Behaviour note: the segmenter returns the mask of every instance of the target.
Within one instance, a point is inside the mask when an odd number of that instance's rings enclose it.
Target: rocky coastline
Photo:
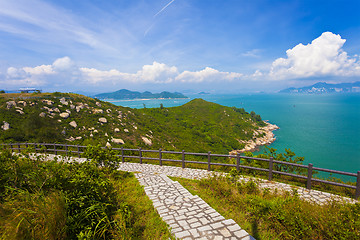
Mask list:
[[[248,152],[252,152],[256,150],[259,146],[270,144],[276,140],[276,138],[273,132],[279,128],[277,125],[269,123],[270,122],[265,121],[266,125],[267,126],[261,127],[257,130],[254,131],[252,139],[247,141],[243,140],[239,140],[240,143],[244,143],[245,145],[246,146],[242,149],[238,150],[234,150],[229,153],[231,155],[235,155],[241,153]]]

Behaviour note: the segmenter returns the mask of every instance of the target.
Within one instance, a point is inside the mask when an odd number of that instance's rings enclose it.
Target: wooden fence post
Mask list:
[[[18,145],[18,152],[21,153],[20,144],[19,142]]]
[[[239,173],[240,169],[240,155],[241,154],[237,153],[236,160],[236,169]]]
[[[268,180],[271,181],[273,177],[273,157],[270,157],[269,162],[269,171]]]
[[[78,158],[79,157],[80,159],[80,152],[79,145],[77,145]]]
[[[142,151],[141,150],[143,149],[139,148],[139,154],[140,164],[142,164]]]
[[[124,150],[123,149],[125,148],[121,147],[121,153],[122,163],[126,162],[124,160]]]
[[[310,190],[311,188],[311,184],[312,172],[313,164],[310,163],[308,166],[308,171],[307,182],[307,186],[306,188]]]
[[[355,199],[358,199],[360,195],[360,171],[358,171],[357,174],[357,179],[356,188]]]
[[[68,146],[69,145],[65,144],[65,148],[66,156],[68,156]]]
[[[185,168],[185,150],[182,150],[182,168]]]
[[[57,155],[56,143],[55,145],[54,143],[54,154]]]
[[[211,153],[209,150],[208,155],[208,169],[206,170],[211,171]]]
[[[10,145],[11,152],[13,152],[13,144],[11,142]]]
[[[162,166],[162,150],[160,147],[159,152],[159,165]]]

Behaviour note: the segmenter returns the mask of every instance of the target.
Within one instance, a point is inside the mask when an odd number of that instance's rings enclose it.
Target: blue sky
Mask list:
[[[251,1],[235,0],[83,0],[1,0],[0,5],[0,89],[16,89],[20,87],[37,87],[47,91],[81,91],[98,92],[111,91],[125,88],[133,90],[169,91],[200,90],[215,92],[239,92],[276,91],[286,87],[309,85],[319,81],[336,82],[352,82],[360,80],[360,0],[255,0]]]

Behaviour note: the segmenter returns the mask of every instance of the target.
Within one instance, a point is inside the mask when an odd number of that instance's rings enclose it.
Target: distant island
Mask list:
[[[360,81],[356,81],[358,82],[350,83],[329,84],[325,82],[319,82],[313,85],[300,88],[295,88],[293,87],[281,90],[280,93],[303,93],[312,94],[333,93],[343,93],[360,92]]]
[[[122,100],[143,99],[184,99],[189,98],[181,93],[176,92],[172,93],[170,92],[164,91],[160,93],[154,93],[154,94],[148,91],[143,92],[143,93],[135,91],[131,91],[126,89],[122,89],[117,91],[108,93],[103,93],[95,95],[94,97],[100,99],[111,99]]]

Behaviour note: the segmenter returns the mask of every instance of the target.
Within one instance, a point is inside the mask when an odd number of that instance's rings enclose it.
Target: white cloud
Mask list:
[[[310,44],[304,45],[300,43],[293,48],[286,51],[287,58],[277,58],[272,64],[269,76],[273,79],[300,78],[304,78],[322,76],[360,76],[360,62],[355,58],[350,58],[342,48],[346,40],[341,38],[341,36],[328,32],[324,32],[321,36],[313,40]]]
[[[169,66],[163,63],[159,63],[155,61],[149,65],[145,65],[135,73],[130,73],[122,72],[116,69],[106,70],[101,70],[94,68],[88,68],[84,67],[78,68],[72,60],[68,56],[54,60],[53,64],[30,67],[15,68],[11,67],[7,69],[6,80],[8,84],[21,86],[26,85],[37,86],[41,85],[46,86],[94,86],[100,86],[129,84],[144,83],[164,84],[173,83],[193,83],[233,81],[241,78],[243,74],[232,72],[221,72],[213,68],[207,67],[199,71],[184,71],[180,73],[176,66]]]
[[[213,81],[221,81],[225,80],[230,81],[237,79],[238,79],[243,76],[241,73],[227,72],[221,72],[215,69],[208,67],[204,69],[199,71],[193,72],[189,71],[185,71],[180,74],[176,77],[176,81],[185,82],[195,82],[200,83],[198,82]]]

